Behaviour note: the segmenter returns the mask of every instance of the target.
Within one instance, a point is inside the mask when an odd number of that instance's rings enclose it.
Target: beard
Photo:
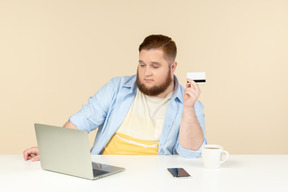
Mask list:
[[[171,70],[169,67],[169,70],[165,80],[162,84],[148,88],[144,85],[139,78],[139,74],[137,69],[137,78],[136,83],[139,90],[144,94],[150,96],[156,96],[164,92],[169,86],[172,82],[171,74]]]

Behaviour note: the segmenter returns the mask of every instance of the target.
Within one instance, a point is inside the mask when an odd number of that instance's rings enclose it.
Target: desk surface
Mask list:
[[[81,191],[85,192],[94,191],[123,191],[127,192],[132,191],[161,191],[165,192],[174,191],[195,191],[199,192],[206,191],[220,192],[231,191],[270,191],[288,191],[288,155],[231,155],[229,159],[218,169],[209,169],[203,168],[201,159],[188,159],[176,156],[92,156],[92,160],[96,162],[109,164],[117,166],[125,167],[126,171],[107,177],[93,181],[42,170],[39,162],[24,161],[22,155],[0,155],[0,191],[47,191],[51,192],[60,191],[77,192]],[[186,169],[192,177],[187,179],[183,179],[173,178],[166,169],[170,167],[182,167]]]

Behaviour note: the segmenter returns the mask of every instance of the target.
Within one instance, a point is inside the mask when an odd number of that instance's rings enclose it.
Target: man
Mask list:
[[[94,144],[91,150],[91,154],[146,154],[172,155],[176,154],[190,158],[195,158],[201,156],[201,147],[206,144],[204,121],[203,106],[198,100],[200,93],[200,87],[192,80],[187,78],[187,84],[185,90],[179,83],[177,78],[174,74],[178,63],[175,61],[177,50],[175,42],[169,37],[162,35],[151,35],[146,37],[139,47],[139,63],[137,69],[137,75],[113,78],[105,85],[93,96],[89,98],[88,104],[83,106],[79,112],[70,117],[68,122],[63,127],[84,130],[88,132],[98,129]],[[33,147],[24,151],[24,159],[35,161],[40,159],[37,147]]]

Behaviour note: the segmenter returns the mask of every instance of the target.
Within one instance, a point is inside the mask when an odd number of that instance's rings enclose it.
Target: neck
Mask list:
[[[163,92],[156,96],[156,97],[160,98],[164,98],[170,93],[173,91],[174,91],[175,86],[174,79],[175,78],[173,78],[171,83],[164,92]]]

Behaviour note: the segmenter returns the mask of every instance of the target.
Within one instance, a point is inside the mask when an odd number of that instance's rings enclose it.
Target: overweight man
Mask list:
[[[98,90],[96,94],[90,97],[87,105],[83,105],[80,111],[70,117],[68,122],[63,126],[67,128],[83,130],[90,132],[98,128],[94,144],[91,150],[91,154],[118,155],[178,155],[189,158],[198,158],[201,154],[201,147],[207,143],[205,133],[205,126],[203,109],[203,105],[198,99],[201,92],[199,86],[192,79],[187,79],[186,88],[183,88],[174,74],[177,67],[177,62],[175,61],[177,50],[175,42],[169,37],[162,35],[151,35],[146,37],[139,47],[139,60],[137,68],[137,74],[132,76],[116,77],[110,80],[108,83]],[[38,147],[32,147],[24,151],[24,159],[29,160],[36,161],[40,159]]]

